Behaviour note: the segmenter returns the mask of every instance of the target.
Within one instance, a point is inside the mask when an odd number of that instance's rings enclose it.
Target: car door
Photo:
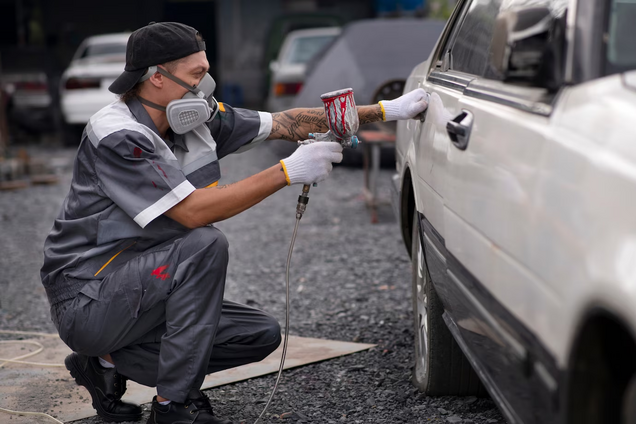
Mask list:
[[[437,294],[445,309],[455,316],[470,315],[463,311],[464,307],[462,303],[454,299],[446,270],[447,266],[447,253],[444,246],[445,229],[444,214],[444,200],[446,185],[446,163],[450,143],[445,128],[447,122],[457,110],[461,95],[461,89],[470,79],[448,69],[448,50],[459,24],[471,0],[460,0],[441,37],[438,46],[431,59],[433,71],[424,77],[418,78],[416,85],[412,83],[410,89],[421,88],[431,94],[430,104],[421,120],[414,120],[405,124],[414,127],[410,131],[414,139],[413,143],[415,160],[412,170],[416,207],[419,214],[422,245],[426,267]]]
[[[555,397],[557,372],[553,359],[536,336],[549,326],[546,309],[558,308],[560,298],[520,261],[527,254],[533,221],[537,213],[531,202],[550,124],[551,102],[553,98],[547,91],[501,82],[501,77],[491,65],[491,46],[496,18],[501,12],[525,7],[527,0],[475,0],[464,6],[461,22],[423,86],[440,97],[433,96],[422,132],[422,142],[426,147],[417,158],[422,160],[417,173],[430,187],[430,199],[421,200],[426,224],[438,229],[439,241],[425,239],[428,256],[444,256],[445,275],[434,282],[447,311],[447,323],[509,419],[515,422],[545,422],[536,415],[542,413],[535,408],[538,395],[542,399]],[[565,8],[559,1],[544,0],[543,4],[563,14]]]

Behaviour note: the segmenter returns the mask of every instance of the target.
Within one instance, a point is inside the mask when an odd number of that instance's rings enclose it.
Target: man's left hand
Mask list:
[[[385,100],[379,102],[382,108],[384,121],[390,121],[410,119],[414,118],[428,108],[429,95],[424,89],[419,88],[392,100]]]

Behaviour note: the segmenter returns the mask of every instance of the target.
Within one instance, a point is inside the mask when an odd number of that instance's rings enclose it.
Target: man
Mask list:
[[[289,184],[310,184],[327,178],[333,163],[342,161],[342,148],[338,143],[320,142],[299,147],[289,158],[251,177],[227,186],[217,186],[220,175],[218,159],[267,139],[305,140],[310,132],[324,132],[328,129],[322,109],[298,109],[272,114],[245,110],[219,104],[201,87],[214,87],[208,72],[204,41],[195,29],[178,23],[152,23],[132,33],[127,46],[125,71],[109,88],[122,97],[90,118],[76,156],[71,187],[44,247],[45,259],[41,274],[51,306],[52,319],[63,341],[75,351],[64,360],[76,382],[88,389],[97,413],[108,421],[140,420],[141,408],[121,401],[127,379],[157,388],[157,396],[153,399],[149,423],[231,423],[214,415],[207,397],[199,390],[206,374],[264,359],[280,345],[280,328],[272,315],[223,299],[228,253],[228,241],[212,223],[235,216]],[[390,102],[358,108],[361,123],[414,117],[426,108],[426,94],[421,89]],[[185,100],[192,101],[215,117],[181,136],[174,131],[198,118],[198,112],[174,113]]]

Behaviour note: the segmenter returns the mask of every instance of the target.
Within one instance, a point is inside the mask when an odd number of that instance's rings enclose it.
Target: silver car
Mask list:
[[[340,27],[325,27],[292,31],[286,36],[277,59],[269,64],[272,75],[271,82],[266,103],[266,110],[274,112],[290,109],[295,97],[301,90],[305,81],[307,64],[324,49],[331,44],[341,31]]]

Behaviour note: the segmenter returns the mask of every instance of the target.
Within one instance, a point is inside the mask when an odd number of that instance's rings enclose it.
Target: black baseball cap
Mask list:
[[[161,64],[182,58],[206,49],[205,42],[197,38],[199,31],[189,26],[174,22],[151,22],[146,26],[138,29],[131,34],[127,42],[126,55],[126,63],[124,72],[110,85],[109,90],[116,94],[122,94],[134,87],[148,67]]]

